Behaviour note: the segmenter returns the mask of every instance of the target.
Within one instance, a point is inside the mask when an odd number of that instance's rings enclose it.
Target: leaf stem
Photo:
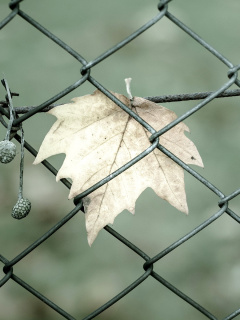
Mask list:
[[[132,100],[133,98],[130,87],[130,84],[132,80],[132,78],[126,78],[125,80],[126,86],[126,90],[128,94],[129,98],[129,100]]]

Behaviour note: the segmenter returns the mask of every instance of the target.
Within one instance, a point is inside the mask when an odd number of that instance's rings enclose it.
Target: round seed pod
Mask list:
[[[15,205],[12,210],[12,217],[16,219],[21,219],[27,216],[29,213],[31,209],[31,203],[28,199],[24,198],[20,198]]]
[[[6,140],[4,140],[0,142],[0,162],[3,163],[8,163],[12,161],[16,155],[16,146],[13,142]]]

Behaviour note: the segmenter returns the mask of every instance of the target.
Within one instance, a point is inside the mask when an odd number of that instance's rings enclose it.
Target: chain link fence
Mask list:
[[[35,107],[19,107],[14,109],[17,115],[13,123],[12,137],[21,143],[21,137],[17,132],[21,124],[38,113],[47,111],[55,107],[58,100],[87,82],[92,84],[148,130],[152,133],[150,141],[157,144],[157,148],[183,168],[186,172],[192,176],[210,192],[217,196],[217,204],[219,209],[205,221],[195,227],[185,235],[153,256],[149,255],[110,226],[105,227],[106,232],[140,257],[144,271],[134,281],[104,304],[84,317],[83,320],[98,318],[108,309],[144,282],[152,278],[161,286],[165,287],[189,305],[200,312],[203,318],[215,320],[219,318],[202,305],[184,293],[154,270],[154,265],[187,241],[191,241],[197,234],[216,222],[222,215],[228,215],[235,223],[240,222],[240,217],[231,206],[231,201],[239,195],[240,189],[235,190],[230,194],[225,194],[205,177],[201,175],[183,162],[158,142],[158,138],[166,132],[201,109],[208,107],[210,102],[216,99],[240,95],[240,89],[229,89],[234,85],[240,87],[240,81],[238,77],[239,64],[234,64],[209,44],[175,16],[168,10],[168,4],[172,0],[163,0],[156,4],[156,15],[134,32],[111,48],[89,62],[80,54],[26,13],[20,9],[20,0],[12,0],[9,5],[11,12],[0,24],[0,30],[13,21],[16,16],[20,17],[43,34],[76,59],[81,67],[81,75],[78,80],[46,101]],[[156,24],[161,24],[162,18],[166,18],[198,43],[226,67],[226,79],[216,91],[188,94],[148,97],[147,99],[158,103],[194,100],[201,100],[171,123],[157,132],[152,130],[149,125],[129,109],[95,78],[91,74],[95,67],[126,46],[136,38]],[[86,196],[104,183],[110,180],[108,178],[74,198],[74,209],[30,245],[12,259],[0,254],[0,261],[2,262],[4,275],[0,282],[1,287],[12,281],[26,290],[36,297],[44,304],[58,313],[59,318],[78,319],[66,311],[63,307],[55,303],[15,273],[14,269],[19,263],[23,263],[29,254],[62,228],[66,224],[82,209],[82,198]],[[0,106],[1,122],[3,126],[7,127],[9,116],[7,99],[2,99]],[[236,319],[240,314],[240,307],[224,317],[224,320]],[[23,146],[35,157],[37,152],[32,145],[28,143],[26,138]],[[58,170],[47,161],[43,161],[43,165],[55,176]],[[67,188],[71,186],[70,182],[66,179],[60,180]],[[164,319],[160,309],[156,319]],[[10,82],[9,84],[12,96],[15,94],[12,90]],[[127,170],[126,166],[117,171]],[[146,297],[146,305],[151,297]]]

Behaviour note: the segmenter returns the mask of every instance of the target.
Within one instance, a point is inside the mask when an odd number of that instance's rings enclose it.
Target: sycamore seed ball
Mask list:
[[[13,142],[6,140],[0,142],[0,162],[3,163],[8,163],[12,161],[16,155],[16,146]]]
[[[24,198],[20,198],[17,202],[15,206],[13,207],[12,212],[12,217],[16,219],[21,219],[27,216],[29,213],[31,209],[31,203],[28,199]]]

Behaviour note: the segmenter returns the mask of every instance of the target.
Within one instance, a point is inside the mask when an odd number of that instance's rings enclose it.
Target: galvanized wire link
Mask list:
[[[13,272],[13,268],[10,268],[6,274],[0,281],[0,289],[12,276]]]
[[[40,300],[52,309],[54,310],[64,318],[68,319],[69,320],[76,320],[76,319],[64,310],[42,294],[37,290],[31,286],[23,280],[14,274],[12,274],[11,279],[16,282],[19,286],[23,287],[25,290],[29,292]]]
[[[59,46],[80,62],[81,64],[85,65],[88,63],[87,62],[82,56],[56,36],[48,30],[45,28],[39,23],[22,11],[20,10],[19,9],[18,13],[21,17],[33,26],[38,30],[42,32],[43,34],[53,41]],[[73,90],[75,88],[72,88],[69,92]],[[76,86],[83,84],[81,83]],[[66,93],[62,95],[65,96],[63,95],[68,94]],[[59,96],[58,100],[60,98]]]
[[[83,75],[88,69],[89,69],[96,65],[126,45],[137,37],[151,27],[156,23],[166,14],[167,8],[168,7],[164,7],[163,11],[161,12],[154,18],[147,23],[125,39],[121,42],[120,42],[112,48],[108,50],[104,53],[98,57],[94,60],[88,63],[81,69]]]
[[[198,111],[203,107],[205,106],[220,94],[222,93],[227,89],[235,82],[237,78],[237,74],[235,72],[227,83],[226,83],[219,89],[215,92],[212,93],[202,101],[194,107],[187,112],[186,112],[181,116],[176,119],[170,123],[162,129],[152,135],[149,139],[151,141],[163,134],[165,133],[172,128],[189,117],[193,114]]]
[[[94,191],[110,181],[120,174],[125,171],[136,163],[138,162],[154,150],[158,145],[158,139],[156,139],[150,147],[149,147],[140,154],[127,163],[126,164],[104,178],[97,183],[74,198],[74,204],[76,205],[80,200],[88,195]]]
[[[72,91],[81,85],[86,81],[88,77],[88,73],[86,73],[81,79],[76,82],[60,92],[53,97],[49,99],[37,107],[36,107],[25,114],[19,118],[14,120],[13,125],[13,126],[17,126],[18,125],[22,122],[29,118],[35,114],[49,105],[53,103]]]
[[[114,304],[119,300],[125,296],[130,292],[136,288],[138,286],[144,281],[146,280],[151,273],[152,271],[152,267],[149,268],[144,272],[142,276],[141,276],[131,284],[122,291],[117,295],[110,300],[92,313],[83,319],[84,320],[89,320],[94,318],[101,313]]]
[[[51,236],[67,222],[74,216],[76,215],[81,208],[82,207],[82,203],[81,202],[77,204],[75,208],[57,223],[48,231],[37,240],[33,243],[27,248],[13,259],[7,263],[5,264],[4,269],[3,267],[4,272],[8,272],[8,270],[18,262],[21,260],[33,250],[39,246],[39,245],[45,241]]]
[[[38,155],[36,149],[31,145],[17,133],[24,121],[29,120],[39,112],[45,112],[58,105],[58,100],[85,83],[88,82],[99,90],[115,103],[139,124],[151,133],[149,147],[133,159],[74,198],[74,208],[45,232],[23,250],[10,260],[0,254],[0,260],[3,265],[4,276],[0,279],[0,287],[4,286],[8,281],[13,281],[36,297],[63,318],[71,320],[76,320],[76,318],[44,295],[26,281],[19,277],[14,272],[19,262],[26,263],[25,258],[33,251],[72,219],[79,211],[83,210],[82,199],[92,192],[116,177],[156,149],[163,153],[193,177],[216,196],[216,203],[217,211],[207,219],[170,245],[152,257],[110,226],[105,226],[105,230],[114,240],[119,242],[128,250],[142,259],[140,266],[143,273],[132,279],[131,283],[108,301],[89,314],[84,316],[84,320],[94,319],[140,285],[150,277],[160,285],[169,290],[192,307],[199,311],[205,319],[218,320],[215,315],[189,296],[184,293],[154,270],[155,263],[160,263],[161,259],[168,255],[188,241],[217,221],[224,214],[231,218],[233,222],[240,223],[240,217],[232,208],[231,201],[240,195],[240,189],[236,188],[231,194],[226,195],[206,177],[201,175],[178,158],[161,144],[161,136],[181,122],[196,113],[202,108],[209,106],[210,102],[217,98],[226,98],[240,95],[240,89],[229,90],[234,84],[240,87],[240,82],[238,78],[238,72],[240,68],[240,64],[234,64],[227,58],[176,17],[169,12],[168,5],[172,0],[161,0],[156,6],[156,13],[154,17],[136,28],[132,33],[112,47],[90,61],[88,61],[79,53],[30,16],[20,9],[21,0],[10,0],[9,7],[12,11],[0,23],[0,30],[14,19],[17,15],[44,35],[65,51],[79,63],[76,73],[81,74],[79,80],[73,83],[66,88],[62,89],[53,96],[35,107],[29,106],[14,108],[14,117],[8,110],[12,94],[7,85],[9,99],[0,101],[0,121],[6,131],[10,124],[11,133],[8,137],[17,141],[34,156]],[[227,67],[226,72],[226,81],[214,91],[208,92],[156,96],[145,98],[156,103],[193,100],[202,100],[193,107],[157,132],[151,125],[118,99],[106,88],[102,82],[92,76],[92,69],[126,46],[156,24],[161,22],[164,17],[168,18],[169,22],[173,23],[212,55]],[[45,159],[42,163],[49,172],[56,176],[59,171],[49,162]],[[240,308],[231,312],[224,320],[230,320],[236,318],[240,313]],[[72,184],[66,179],[60,180],[69,190]],[[159,312],[157,319],[163,318]],[[133,106],[134,106],[134,99],[130,99]],[[28,265],[29,270],[32,267]]]
[[[23,1],[24,0],[11,0],[9,4],[9,8],[13,10],[16,8],[19,8],[19,3]]]
[[[3,20],[0,22],[0,30],[4,27],[16,16],[18,12],[18,8],[17,7],[12,11],[11,11],[9,15]]]
[[[150,265],[156,262],[163,257],[168,254],[186,241],[188,240],[199,232],[201,231],[217,219],[224,213],[227,209],[228,204],[226,203],[225,202],[224,206],[211,217],[204,222],[186,235],[177,241],[167,248],[165,249],[154,257],[146,262],[144,265],[144,269],[147,269],[149,266]]]
[[[230,68],[234,67],[233,66],[233,65],[230,61],[214,48],[209,44],[205,41],[198,35],[192,30],[188,27],[181,21],[179,20],[173,15],[169,12],[167,12],[166,15],[167,19],[168,18],[180,28],[184,31],[191,37],[206,49],[215,56],[227,66]]]

